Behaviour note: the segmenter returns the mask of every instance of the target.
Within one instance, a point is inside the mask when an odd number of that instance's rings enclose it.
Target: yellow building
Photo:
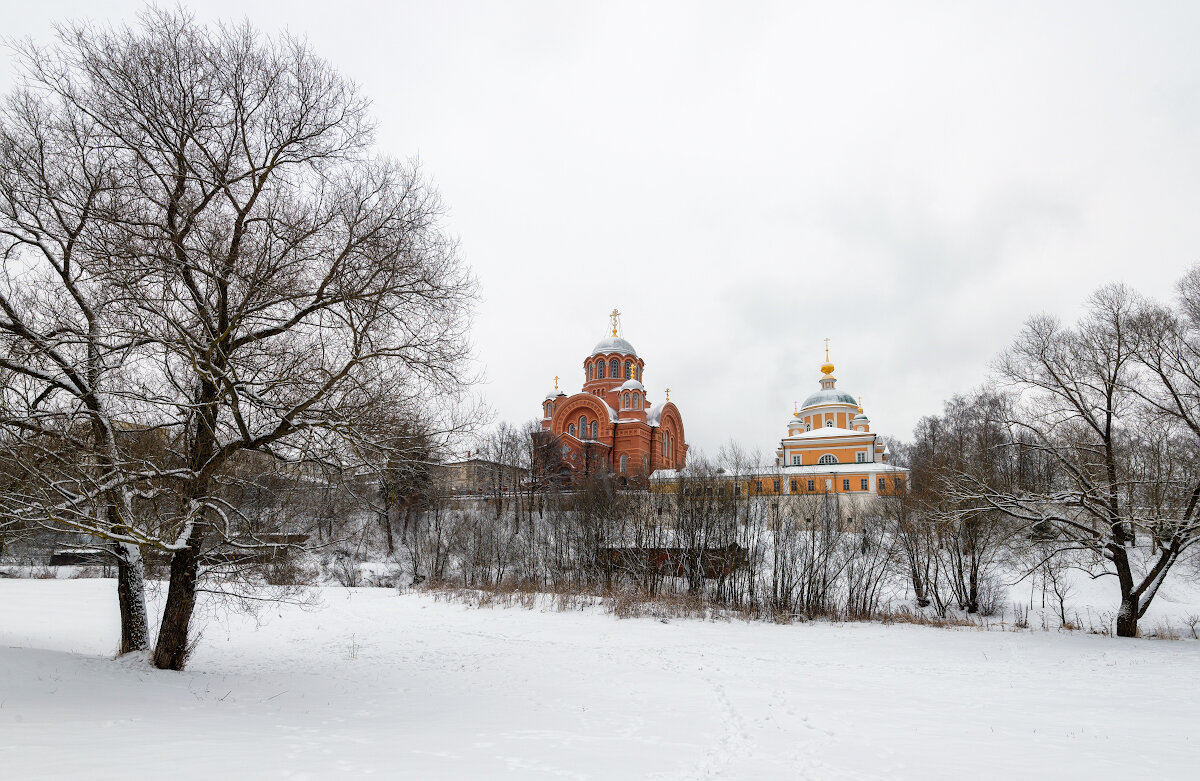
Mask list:
[[[888,454],[878,434],[871,432],[870,422],[858,400],[852,394],[836,389],[835,367],[829,360],[826,347],[826,362],[821,367],[820,389],[798,405],[776,452],[776,472],[784,479],[779,490],[788,493],[836,493],[889,494],[906,489],[909,476],[909,470],[888,463]]]
[[[778,494],[849,494],[863,497],[895,495],[908,489],[909,470],[889,463],[889,455],[879,435],[871,431],[870,421],[854,396],[836,388],[835,367],[829,360],[827,346],[825,363],[821,367],[820,389],[798,404],[776,451],[775,464],[747,470],[737,475],[723,474],[719,482],[732,484],[735,495]],[[674,470],[659,470],[652,475],[652,483],[659,491],[672,491],[681,474]]]

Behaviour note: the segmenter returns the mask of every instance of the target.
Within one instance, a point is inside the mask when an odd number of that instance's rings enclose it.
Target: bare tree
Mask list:
[[[10,524],[37,525],[107,541],[117,563],[122,653],[147,648],[148,638],[141,545],[162,544],[133,518],[135,488],[155,470],[131,459],[123,447],[121,418],[139,408],[122,393],[135,383],[131,366],[146,340],[127,332],[119,310],[123,291],[108,274],[106,222],[120,202],[120,156],[107,147],[107,134],[87,112],[37,90],[36,68],[27,49],[25,65],[36,74],[9,96],[0,109],[0,250],[4,264],[0,274],[0,372],[4,372],[0,401],[0,454],[7,477],[3,512]]]
[[[211,537],[232,541],[245,535],[244,518],[218,496],[220,472],[235,453],[254,449],[289,463],[322,462],[347,467],[380,431],[379,421],[401,408],[417,413],[440,395],[456,393],[464,384],[465,332],[473,285],[457,257],[455,244],[441,228],[439,197],[417,169],[374,154],[371,119],[357,88],[296,38],[265,39],[247,25],[204,27],[183,11],[144,11],[136,28],[107,29],[83,24],[64,26],[55,48],[22,47],[29,82],[64,112],[86,117],[110,157],[113,197],[103,225],[110,275],[123,294],[119,302],[147,346],[140,387],[153,424],[168,432],[180,468],[171,474],[180,502],[166,526],[172,555],[170,582],[154,660],[158,667],[181,670],[186,660],[203,546]]]
[[[1076,326],[1065,326],[1046,316],[1033,318],[998,364],[998,373],[1020,396],[1010,421],[1011,437],[1006,448],[1015,478],[1002,486],[966,480],[958,484],[958,496],[981,502],[1024,523],[1028,531],[1057,542],[1058,551],[1083,551],[1093,556],[1100,575],[1114,576],[1119,586],[1120,603],[1115,626],[1119,636],[1131,637],[1177,558],[1200,539],[1196,508],[1200,490],[1194,458],[1195,433],[1186,426],[1187,401],[1173,399],[1187,388],[1188,359],[1177,338],[1187,332],[1182,319],[1166,318],[1180,329],[1164,328],[1165,311],[1159,309],[1150,316],[1134,292],[1121,286],[1107,286],[1090,297],[1087,314]],[[1151,552],[1137,545],[1138,538],[1154,541]]]

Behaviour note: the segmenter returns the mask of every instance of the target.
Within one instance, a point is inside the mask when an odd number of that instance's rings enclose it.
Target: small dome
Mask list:
[[[644,386],[637,380],[634,379],[630,379],[620,386],[619,390],[635,390],[645,392]]]
[[[614,353],[624,355],[630,355],[637,358],[637,354],[633,346],[626,340],[620,337],[608,336],[597,343],[592,352],[591,356]]]
[[[852,420],[852,422],[869,422],[868,417],[864,413],[860,411]]]
[[[824,405],[847,405],[857,407],[858,405],[857,399],[851,394],[831,388],[832,389],[824,389],[806,398],[802,405],[804,409],[815,406]]]
[[[561,393],[556,389],[555,389],[548,392],[544,397],[544,401],[550,401],[555,399]]]

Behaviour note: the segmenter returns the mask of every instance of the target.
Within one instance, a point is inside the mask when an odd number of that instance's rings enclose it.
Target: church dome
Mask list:
[[[857,400],[852,394],[832,388],[828,388],[819,391],[806,398],[801,407],[806,408],[822,405],[843,405],[858,406]]]
[[[623,338],[615,336],[608,336],[597,343],[591,354],[593,356],[603,354],[609,354],[613,353],[638,357],[634,348],[628,341]]]
[[[619,390],[635,390],[645,392],[644,386],[638,380],[630,379],[620,386]]]

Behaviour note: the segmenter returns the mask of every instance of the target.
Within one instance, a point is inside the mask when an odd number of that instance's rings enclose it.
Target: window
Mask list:
[[[589,364],[588,369],[588,380],[594,380],[595,368],[594,364]]]
[[[807,483],[807,490],[810,491],[814,491],[815,489],[815,481],[810,479]]]
[[[797,492],[799,489],[799,481],[794,479],[790,481],[790,488],[791,492]]]
[[[591,424],[591,439],[598,439],[598,422],[594,420]]]
[[[850,479],[843,479],[842,484],[842,490],[846,492],[850,491]]]
[[[832,454],[825,454],[819,458],[817,463],[820,465],[829,465],[838,463],[837,457]]]
[[[544,409],[545,415],[543,415],[547,418],[551,417],[550,406],[549,404],[546,404]]]
[[[632,364],[630,361],[626,361],[625,366],[625,379],[633,379],[633,374]]]
[[[881,491],[885,490],[885,479],[881,477],[877,481],[877,490]]]
[[[762,481],[756,481],[756,492],[761,494],[763,489],[763,485]]]
[[[827,419],[825,423],[825,427],[833,427],[833,422],[831,419]]]
[[[806,423],[805,426],[805,431],[811,431],[812,427],[811,423]]]
[[[635,394],[634,399],[634,405],[635,409],[641,409],[642,406],[640,394]]]
[[[802,455],[793,455],[792,460],[792,464],[797,466],[802,465]]]
[[[856,452],[856,462],[861,463],[866,462],[866,453],[862,452]]]
[[[602,359],[597,365],[598,375],[598,379],[605,379],[606,375],[606,367],[605,363]]]
[[[611,367],[611,377],[614,379],[619,378],[620,364],[618,359],[615,358],[611,360],[610,369]]]
[[[581,416],[579,420],[580,438],[587,438],[588,434],[588,428],[586,416]]]
[[[627,455],[622,454],[620,458],[620,472],[623,474],[627,472],[627,465],[628,459]]]
[[[860,490],[865,491],[869,490],[869,479],[863,477],[861,480]]]
[[[627,393],[623,394],[623,399],[622,403],[623,409],[630,409],[630,395]]]
[[[576,429],[575,424],[569,424],[568,431],[569,435],[573,437],[576,435]]]
[[[780,480],[777,479],[773,481],[773,489],[777,494],[780,490]]]

